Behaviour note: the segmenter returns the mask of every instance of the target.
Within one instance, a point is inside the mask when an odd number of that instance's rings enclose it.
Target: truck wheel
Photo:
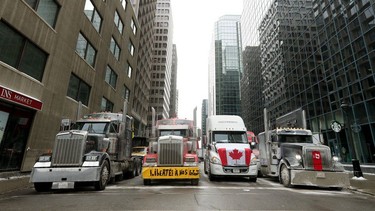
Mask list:
[[[281,183],[286,187],[291,187],[291,183],[290,172],[288,168],[287,169],[286,165],[282,165],[280,172],[280,178],[279,178]]]
[[[199,179],[191,179],[191,185],[197,186],[199,183]]]
[[[45,183],[34,183],[34,187],[37,192],[47,192],[47,191],[51,190],[52,184],[53,183],[47,182]]]
[[[109,180],[109,165],[107,160],[105,160],[102,165],[99,181],[95,182],[95,189],[98,190],[104,190]]]
[[[255,182],[254,183],[257,181],[257,177],[249,177],[249,181],[251,182]]]
[[[214,181],[215,180],[215,176],[212,174],[211,173],[211,167],[209,163],[208,168],[207,173],[208,171],[207,175],[208,173],[208,177],[210,181]]]
[[[136,172],[136,176],[137,176],[141,175],[142,171],[142,165],[140,161],[138,159],[137,163]]]
[[[143,182],[145,186],[151,185],[151,179],[144,179]]]
[[[204,173],[207,174],[208,174],[207,167],[206,166],[206,162],[204,160]]]

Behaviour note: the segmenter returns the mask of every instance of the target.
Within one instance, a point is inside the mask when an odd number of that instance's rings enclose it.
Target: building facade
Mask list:
[[[171,82],[171,88],[170,103],[170,107],[169,116],[172,117],[178,117],[178,98],[177,79],[177,67],[178,61],[177,52],[177,48],[175,44],[173,44],[172,63]]]
[[[272,129],[275,127],[276,118],[288,113],[300,105],[305,103],[308,100],[298,95],[298,90],[302,87],[310,86],[311,81],[305,80],[299,80],[299,75],[293,70],[304,58],[299,55],[305,56],[311,53],[312,48],[303,48],[310,40],[316,32],[313,22],[313,17],[311,13],[312,9],[312,1],[308,0],[293,4],[289,1],[279,0],[275,0],[265,15],[259,27],[260,33],[261,66],[262,75],[264,82],[263,86],[264,106],[267,110]]]
[[[357,159],[362,163],[375,163],[375,55],[375,0],[349,1],[321,1],[315,0],[313,4],[313,11],[318,33],[315,40],[318,40],[318,47],[307,64],[310,71],[304,72],[313,84],[300,92],[308,97],[308,103],[304,105],[310,126],[315,131],[323,132],[325,143],[330,146],[334,154],[339,156],[343,162],[350,163],[352,159]],[[332,123],[341,124],[341,130],[336,132],[332,129]]]
[[[214,36],[210,54],[209,69],[209,115],[241,115],[241,104],[240,79],[242,76],[242,58],[241,51],[242,47],[241,42],[241,32],[240,15],[226,15],[219,18],[219,20],[215,23]]]
[[[0,171],[30,171],[35,162],[35,158],[53,148],[55,135],[59,131],[62,119],[69,119],[74,120],[85,114],[97,111],[121,111],[126,100],[131,111],[134,82],[134,75],[131,70],[136,68],[139,41],[138,22],[131,5],[128,1],[78,0],[74,1],[60,0],[30,1],[2,1],[0,13],[0,164]],[[81,110],[77,112],[80,106]]]
[[[154,107],[156,114],[156,119],[168,118],[169,116],[170,105],[171,83],[172,68],[173,40],[173,20],[172,15],[171,0],[157,0],[157,6],[156,17],[154,25],[154,42],[152,58],[153,58],[152,64],[151,77],[150,103],[150,107]],[[152,113],[150,108],[148,118],[148,124],[151,129]]]
[[[252,131],[257,134],[264,131],[264,122],[263,118],[264,100],[262,93],[263,87],[263,83],[261,71],[259,33],[259,27],[262,20],[269,8],[273,0],[251,0],[253,1],[243,0],[243,11],[241,17],[242,46],[243,50],[242,54],[243,60],[243,76],[241,79],[241,115],[248,130]]]
[[[208,99],[203,99],[202,103],[201,112],[201,123],[202,133],[202,137],[206,135],[206,120],[208,116]]]
[[[138,8],[138,17],[140,38],[140,42],[137,61],[137,68],[135,72],[134,91],[134,97],[132,109],[131,114],[134,119],[134,137],[145,138],[149,137],[151,129],[147,127],[147,120],[149,108],[149,100],[151,85],[152,51],[153,47],[154,31],[153,29],[154,27],[156,12],[156,0],[143,0],[141,1],[132,1],[139,3],[137,4],[133,3],[133,7]]]

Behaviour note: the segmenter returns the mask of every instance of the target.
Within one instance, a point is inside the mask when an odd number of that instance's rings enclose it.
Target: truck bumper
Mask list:
[[[84,167],[80,168],[76,167],[78,168],[33,168],[30,177],[30,183],[49,182],[86,182],[99,181],[100,175],[101,167]]]
[[[303,185],[310,186],[325,187],[342,188],[349,187],[350,183],[349,178],[349,173],[347,172],[337,172],[317,171],[313,171],[295,170],[291,170],[291,185]]]
[[[198,166],[186,167],[153,167],[143,166],[142,169],[142,178],[145,179],[199,179],[200,175]]]
[[[239,176],[256,178],[257,177],[258,169],[257,165],[251,165],[248,167],[224,167],[221,165],[211,163],[210,168],[211,166],[211,174],[221,176]]]

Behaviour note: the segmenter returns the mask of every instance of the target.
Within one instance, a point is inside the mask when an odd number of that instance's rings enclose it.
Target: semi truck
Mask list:
[[[169,119],[162,119],[157,121],[155,128],[156,132],[155,137],[150,139],[148,154],[145,154],[142,169],[142,177],[145,185],[150,185],[155,180],[163,180],[167,179],[178,180],[189,180],[192,185],[198,185],[200,176],[199,168],[198,164],[199,164],[197,153],[198,139],[196,136],[192,120],[174,118]]]
[[[256,182],[257,178],[257,160],[250,147],[250,144],[247,137],[247,130],[241,117],[233,115],[212,115],[207,118],[206,122],[207,134],[206,132],[207,147],[204,162],[204,171],[210,180],[214,180],[218,177],[247,177],[252,182]]]
[[[72,189],[79,184],[89,184],[94,186],[96,190],[104,190],[108,182],[123,178],[123,176],[133,177],[139,175],[141,170],[141,159],[131,156],[132,148],[132,118],[126,115],[126,108],[124,113],[114,113],[102,112],[86,115],[75,123],[69,130],[61,131],[56,135],[54,145],[53,151],[42,155],[38,158],[32,169],[30,180],[34,185],[35,190],[39,192],[54,189]]]
[[[281,117],[276,120],[276,129],[268,129],[267,112],[265,108],[264,112],[265,120],[265,131],[258,135],[260,162],[260,169],[262,174],[269,177],[278,178],[279,182],[286,187],[290,187],[299,185],[304,186],[312,186],[328,188],[335,188],[340,189],[349,186],[349,177],[348,172],[345,172],[343,165],[339,162],[338,157],[333,156],[329,147],[322,144],[321,140],[315,140],[314,137],[319,137],[310,130],[306,129],[306,123],[304,110],[298,109]]]

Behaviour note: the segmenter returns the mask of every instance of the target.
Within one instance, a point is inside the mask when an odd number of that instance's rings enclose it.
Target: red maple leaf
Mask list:
[[[240,153],[238,149],[235,149],[231,152],[229,152],[229,156],[232,157],[233,160],[238,160],[242,157],[243,153],[241,151]]]

